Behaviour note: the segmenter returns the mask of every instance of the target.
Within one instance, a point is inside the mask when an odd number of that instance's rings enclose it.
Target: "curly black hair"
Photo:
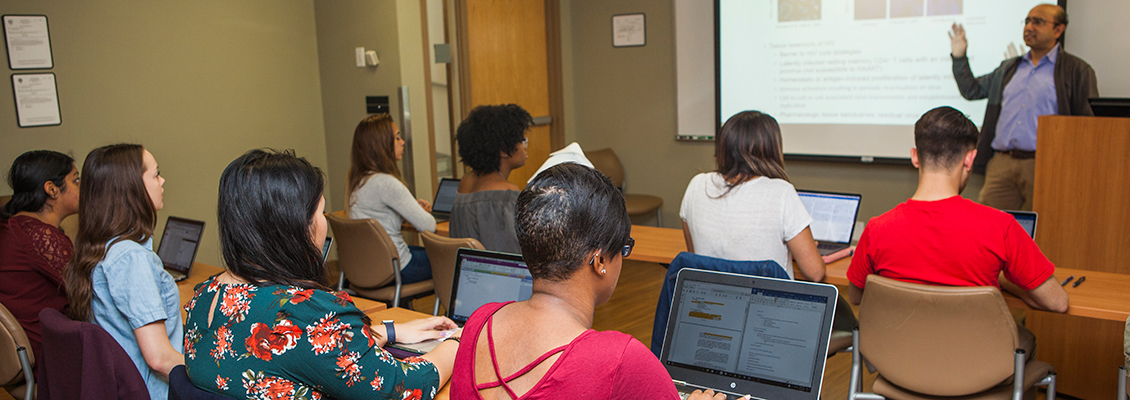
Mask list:
[[[484,105],[475,107],[458,127],[456,137],[459,147],[459,155],[462,162],[480,174],[492,173],[500,170],[501,158],[500,151],[510,155],[525,138],[525,132],[532,123],[532,118],[528,112],[516,104]]]

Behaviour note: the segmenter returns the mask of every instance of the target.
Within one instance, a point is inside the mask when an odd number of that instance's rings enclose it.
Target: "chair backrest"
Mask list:
[[[42,332],[42,353],[39,358],[37,374],[37,398],[41,400],[64,399],[150,399],[147,386],[134,362],[113,337],[100,326],[90,323],[70,320],[55,309],[45,308],[39,314]]]
[[[903,282],[871,274],[867,280],[859,312],[860,350],[864,356],[886,380],[908,390],[940,396],[960,396],[980,392],[997,385],[1014,374],[1015,351],[1020,345],[1016,324],[998,288],[992,287],[956,287],[923,285]]]
[[[397,260],[399,255],[395,245],[380,223],[373,219],[348,219],[337,213],[327,213],[326,217],[333,232],[338,256],[338,265],[352,285],[367,289],[375,289],[389,284],[395,280],[394,269],[396,265],[393,260]]]
[[[2,207],[11,200],[12,196],[10,195],[2,195],[4,196],[0,196],[0,207]]]
[[[171,370],[169,376],[169,387],[168,400],[222,400],[231,399],[231,397],[226,396],[205,391],[195,386],[189,379],[184,365],[178,365]]]
[[[6,307],[0,304],[0,386],[8,386],[18,384],[24,380],[21,363],[17,351],[17,345],[26,348],[29,359],[34,366],[35,360],[27,335],[17,319]]]
[[[421,232],[421,238],[428,256],[431,266],[435,292],[445,310],[450,308],[451,292],[453,285],[453,278],[458,248],[485,249],[479,241],[473,238],[460,238],[456,239],[439,236],[433,232]]]
[[[624,171],[621,163],[614,151],[609,148],[590,151],[585,151],[585,156],[593,164],[594,168],[607,176],[617,188],[623,189]]]

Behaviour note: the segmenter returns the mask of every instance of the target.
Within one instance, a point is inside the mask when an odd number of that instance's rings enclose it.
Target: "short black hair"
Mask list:
[[[947,106],[943,106],[927,111],[916,123],[914,129],[915,143],[920,164],[923,168],[932,169],[947,169],[954,166],[966,152],[976,148],[978,141],[979,134],[976,126],[969,118],[956,109]]]
[[[239,277],[261,285],[273,284],[322,289],[326,289],[321,249],[310,240],[310,227],[324,188],[324,178],[321,170],[302,158],[296,156],[292,150],[282,151],[267,149],[256,149],[246,153],[229,164],[223,172],[220,180],[218,206],[218,220],[223,257],[228,269]]]
[[[533,122],[529,113],[521,107],[515,104],[485,105],[474,107],[457,129],[456,139],[458,144],[461,161],[478,173],[483,174],[499,171],[501,162],[500,151],[510,155],[525,138],[525,133]]]
[[[49,181],[54,183],[61,191],[65,191],[67,186],[65,182],[66,177],[75,167],[73,158],[65,154],[48,150],[34,150],[23,153],[14,160],[8,174],[7,181],[13,192],[11,199],[0,210],[0,219],[7,219],[20,212],[38,212],[46,203],[48,196],[44,189],[44,184]]]
[[[602,257],[613,258],[630,239],[631,223],[625,207],[623,197],[606,176],[594,169],[576,163],[562,163],[547,169],[539,174],[518,196],[515,214],[515,228],[524,259],[534,279],[564,281],[588,261],[583,258],[591,251],[600,250]]]

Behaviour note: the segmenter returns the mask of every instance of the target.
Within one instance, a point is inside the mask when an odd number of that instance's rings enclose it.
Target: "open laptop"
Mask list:
[[[1038,215],[1034,212],[1023,211],[1005,210],[1005,212],[1011,214],[1030,236],[1034,239],[1037,223]]]
[[[458,179],[442,178],[436,191],[436,195],[432,204],[432,211],[431,213],[437,222],[441,222],[448,221],[452,210],[460,180]]]
[[[826,256],[849,247],[854,233],[855,224],[861,200],[861,194],[855,194],[798,190],[801,201],[812,218],[811,230],[821,256]]]
[[[170,216],[167,220],[157,253],[163,263],[165,270],[177,281],[185,280],[189,275],[199,246],[200,240],[204,231],[205,223],[201,221]]]
[[[528,300],[532,294],[532,277],[521,255],[515,254],[465,248],[459,248],[457,254],[451,293],[451,305],[445,315],[462,328],[473,312],[485,304],[499,302]],[[435,340],[414,344],[395,344],[388,347],[416,354],[423,354],[435,348],[441,341]],[[397,356],[402,355],[397,352],[392,353]]]
[[[710,389],[727,394],[730,399],[750,394],[753,398],[776,400],[819,400],[827,352],[838,295],[837,289],[831,285],[684,268],[678,274],[665,338],[660,357],[683,397],[697,389]]]

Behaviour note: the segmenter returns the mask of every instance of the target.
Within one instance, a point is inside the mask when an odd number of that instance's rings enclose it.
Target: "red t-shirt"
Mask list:
[[[1003,271],[1006,278],[1026,290],[1033,290],[1053,275],[1055,267],[1042,253],[1032,239],[1010,214],[955,196],[937,201],[920,201],[910,200],[881,215],[870,220],[860,239],[847,274],[848,278],[855,287],[864,288],[867,276],[873,274],[906,282],[945,286],[988,286],[999,287],[998,274]]]
[[[515,393],[526,400],[541,399],[678,399],[679,395],[667,371],[650,350],[630,335],[614,331],[597,331],[589,329],[568,344],[546,374],[527,394]],[[456,356],[451,382],[451,399],[482,399],[476,386],[484,386],[489,382],[475,382],[475,344],[479,340],[487,340],[486,324],[495,312],[511,302],[486,304],[474,312],[465,326],[462,340],[467,343],[460,346]],[[511,344],[495,342],[495,346],[506,346]],[[501,371],[502,374],[512,374],[517,371]],[[480,362],[489,363],[496,360],[483,360]]]

